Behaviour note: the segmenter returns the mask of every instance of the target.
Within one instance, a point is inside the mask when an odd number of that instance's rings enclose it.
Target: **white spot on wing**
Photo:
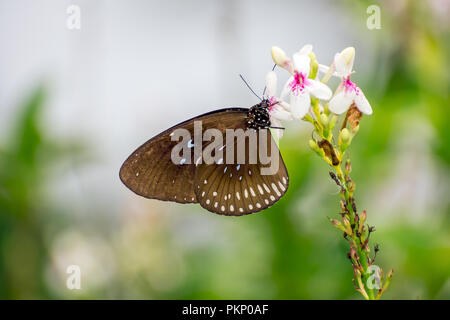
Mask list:
[[[263,185],[265,190],[266,190],[267,193],[270,193],[271,192],[268,186],[264,183]]]
[[[280,182],[278,182],[278,184],[281,190],[283,191],[287,190],[286,189],[282,183]]]
[[[240,196],[239,192],[236,192],[236,196],[238,200],[240,200]]]
[[[259,191],[262,196],[264,192],[263,191],[262,187],[258,184],[257,186]]]
[[[248,188],[250,189],[250,192],[253,197],[257,196],[256,195],[253,189],[251,188],[253,187]]]
[[[251,211],[253,209],[253,205],[252,204],[248,204],[250,205],[248,206]]]
[[[246,188],[244,191],[245,198],[248,198],[248,192]]]
[[[276,183],[272,183],[271,185],[273,189],[279,197],[280,195],[281,197],[281,194],[276,185],[274,184]]]

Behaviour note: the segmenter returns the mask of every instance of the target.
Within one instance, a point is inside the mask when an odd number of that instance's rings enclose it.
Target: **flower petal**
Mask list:
[[[271,129],[271,132],[278,140],[282,138],[284,129]],[[282,127],[282,123],[278,120],[274,118],[272,118],[270,119],[271,123],[271,126],[276,127]]]
[[[295,119],[301,119],[307,114],[310,107],[310,97],[309,93],[305,90],[304,90],[300,92],[301,93],[291,95],[291,102],[290,100],[291,112],[292,114]]]
[[[266,91],[265,95],[269,97],[273,97],[276,96],[277,82],[277,77],[275,72],[271,71],[267,73],[266,78]]]
[[[272,106],[269,113],[272,120],[272,118],[274,118],[278,120],[288,121],[293,120],[293,117],[291,113],[287,111],[283,108],[277,104]]]
[[[289,84],[293,81],[294,77],[292,75],[287,81],[283,87],[280,97],[281,100],[286,100],[287,96],[290,94],[291,90]]]
[[[363,113],[369,115],[371,115],[373,111],[372,110],[371,106],[361,89],[358,87],[357,86],[354,101],[358,109]]]
[[[342,90],[339,92],[330,100],[329,105],[329,110],[336,114],[341,114],[345,112],[349,107],[352,104],[354,96],[354,91],[350,91]]]
[[[334,63],[336,70],[337,77],[338,76],[342,78],[343,77],[347,77],[352,73],[354,61],[355,51],[354,47],[350,47],[345,49],[341,52],[336,54],[334,59]]]
[[[295,70],[300,73],[302,73],[307,77],[308,77],[310,70],[310,58],[307,56],[297,53],[293,55],[293,59]]]
[[[329,100],[330,99],[332,95],[332,91],[331,90],[328,86],[321,82],[316,80],[308,79],[307,86],[306,86],[312,95],[313,95],[319,99],[325,100]]]
[[[283,101],[279,101],[278,104],[282,106],[286,111],[290,112],[291,109],[289,104]]]
[[[313,48],[314,47],[310,44],[307,44],[303,46],[298,52],[299,54],[304,55],[308,55],[312,52]]]
[[[291,73],[293,73],[293,65],[291,60],[287,57],[285,53],[281,48],[275,46],[271,48],[271,54],[274,62],[279,66],[285,69]]]

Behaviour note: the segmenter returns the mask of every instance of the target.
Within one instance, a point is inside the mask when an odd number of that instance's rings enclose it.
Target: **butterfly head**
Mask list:
[[[270,101],[267,99],[263,99],[260,103],[251,107],[248,112],[247,119],[247,127],[255,129],[265,129],[271,126],[269,114]]]

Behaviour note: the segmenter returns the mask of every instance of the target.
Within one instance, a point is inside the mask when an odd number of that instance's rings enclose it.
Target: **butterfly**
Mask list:
[[[254,213],[272,206],[286,193],[289,185],[289,176],[279,150],[270,132],[270,128],[283,129],[271,126],[269,114],[270,100],[265,99],[250,108],[225,108],[200,115],[176,125],[155,136],[134,151],[123,164],[120,170],[120,180],[133,192],[146,198],[183,203],[198,203],[205,209],[211,212],[224,215],[239,216]],[[250,132],[257,136],[259,143],[245,142],[244,162],[237,161],[237,155],[225,159],[225,155],[220,158],[219,151],[238,150],[238,138],[228,140],[215,148],[210,154],[215,158],[214,162],[207,163],[192,152],[178,161],[173,162],[173,150],[177,145],[185,150],[194,150],[196,146],[202,153],[218,141],[203,139],[210,129],[225,136],[231,130],[240,130],[246,133]],[[175,130],[182,130],[195,138],[196,123],[201,123],[201,136],[203,140],[192,139],[180,142],[172,138]],[[264,174],[264,169],[268,169],[272,163],[264,162],[260,153],[264,148],[264,143],[260,142],[265,142],[267,154],[277,163],[277,168],[269,174]],[[257,157],[251,161],[251,155],[256,153]]]

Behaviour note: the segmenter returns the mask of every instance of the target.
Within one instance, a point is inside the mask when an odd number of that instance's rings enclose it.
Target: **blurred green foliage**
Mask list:
[[[200,213],[195,206],[159,206],[155,201],[147,202],[157,212],[136,217],[130,208],[123,208],[123,221],[117,224],[106,223],[108,214],[104,214],[103,231],[88,227],[66,214],[74,209],[50,202],[47,190],[56,163],[79,152],[73,144],[50,137],[40,117],[45,104],[45,92],[42,87],[33,92],[20,111],[11,133],[0,147],[0,298],[70,298],[233,299],[360,299],[351,284],[352,270],[346,255],[347,246],[341,236],[325,218],[338,212],[338,195],[327,173],[329,169],[307,147],[309,131],[282,139],[281,150],[290,174],[290,187],[286,196],[273,207],[261,213],[236,219]],[[384,35],[379,39],[377,69],[363,78],[355,75],[374,109],[374,115],[362,119],[361,128],[350,150],[353,166],[353,178],[357,185],[357,202],[360,207],[368,209],[368,223],[378,226],[371,242],[382,245],[376,262],[386,269],[395,268],[394,279],[384,298],[417,299],[450,299],[450,212],[448,194],[440,195],[442,184],[447,192],[450,173],[449,132],[447,123],[449,76],[445,68],[449,60],[448,28],[437,29],[430,10],[421,2],[409,2],[408,6],[395,16],[383,11]],[[390,194],[382,191],[389,188],[417,187],[414,177],[425,170],[420,162],[405,175],[398,175],[405,162],[423,156],[440,179],[440,185],[431,185],[424,212],[409,212],[408,205],[390,207]],[[65,290],[65,265],[57,259],[72,250],[101,263],[97,269],[89,259],[86,284],[80,292]],[[188,244],[183,239],[183,231],[191,229],[205,235],[198,243]],[[186,212],[182,215],[165,212],[168,208]],[[106,202],[99,210],[114,211]],[[382,213],[388,207],[389,214]],[[396,45],[387,48],[387,43]]]

